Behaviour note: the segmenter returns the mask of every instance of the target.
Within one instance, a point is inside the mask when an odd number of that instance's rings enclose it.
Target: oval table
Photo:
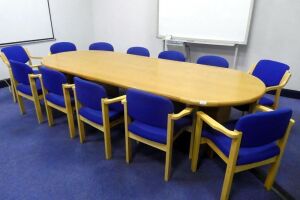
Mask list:
[[[124,88],[135,88],[157,94],[188,105],[206,107],[224,108],[228,111],[228,107],[256,102],[265,92],[265,84],[255,77],[243,72],[231,69],[201,65],[192,63],[174,61],[130,55],[121,53],[104,51],[75,51],[51,55],[44,57],[42,63],[43,65],[56,70],[93,81]]]
[[[229,106],[241,105],[254,102],[260,98],[265,92],[265,86],[260,80],[246,73],[231,69],[201,65],[192,63],[171,61],[161,59],[144,57],[113,52],[101,51],[76,51],[51,55],[44,57],[42,64],[50,68],[76,76],[79,76],[89,80],[125,88],[136,88],[167,97],[175,101],[178,101],[190,105],[198,105],[210,107]]]

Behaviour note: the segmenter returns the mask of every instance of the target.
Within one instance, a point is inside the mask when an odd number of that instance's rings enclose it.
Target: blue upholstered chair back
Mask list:
[[[14,46],[6,47],[1,49],[2,52],[4,53],[8,60],[12,60],[17,61],[23,63],[27,63],[29,60],[29,58],[26,52],[22,46],[16,45]]]
[[[127,50],[127,54],[129,54],[141,56],[150,57],[150,53],[148,49],[143,47],[132,47]]]
[[[262,112],[248,115],[241,118],[237,123],[235,129],[242,132],[242,136],[241,147],[251,147],[260,146],[271,143],[283,137],[287,128],[292,115],[292,109],[279,109],[275,111],[266,112]]]
[[[274,86],[279,85],[280,82],[282,78],[286,71],[290,69],[291,68],[287,65],[286,64],[275,61],[269,60],[260,60],[257,64],[252,74],[253,75],[261,80],[265,83],[266,87]]]
[[[89,46],[89,50],[93,50],[106,51],[114,51],[114,50],[113,46],[109,43],[103,42],[96,42],[98,43],[94,43]]]
[[[129,116],[134,120],[137,120],[146,124],[162,128],[167,128],[167,120],[168,114],[173,113],[174,111],[174,107],[172,103],[169,99],[159,96],[142,91],[134,89],[128,89],[126,94],[127,98],[128,112]]]
[[[17,82],[26,85],[30,85],[28,75],[31,74],[33,74],[33,71],[31,67],[26,64],[16,61],[10,60],[10,66],[11,64],[12,71],[14,78]]]
[[[160,53],[158,57],[158,58],[162,59],[171,60],[185,62],[185,60],[186,60],[184,56],[181,52],[175,51],[164,51]]]
[[[62,83],[63,84],[67,83],[67,80],[64,74],[60,72],[44,67],[40,67],[39,70],[42,75],[43,83],[44,87],[48,90],[48,92],[63,96],[61,95],[63,95]]]
[[[201,64],[206,65],[222,67],[227,68],[229,67],[229,65],[228,61],[224,58],[219,56],[207,55],[208,56],[203,56],[198,58],[197,63],[197,64]]]
[[[59,53],[72,51],[76,51],[77,49],[75,45],[76,44],[74,44],[70,42],[57,42],[59,43],[52,44],[50,48],[50,50],[51,54],[55,54]]]
[[[82,106],[91,108],[97,110],[102,110],[101,103],[101,99],[107,97],[106,91],[104,87],[95,83],[86,80],[80,79],[82,78],[75,77],[74,80],[76,91],[77,100],[81,103]]]

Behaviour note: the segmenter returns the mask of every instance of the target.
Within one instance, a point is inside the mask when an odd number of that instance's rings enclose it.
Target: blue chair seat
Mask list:
[[[133,122],[129,124],[128,129],[131,132],[142,137],[159,143],[166,144],[167,138],[167,129],[149,125],[150,124],[146,124],[137,120],[134,120]],[[188,117],[186,117],[179,120],[175,121],[174,126],[174,134],[176,135],[180,129],[188,126],[192,124],[192,120]]]
[[[65,105],[64,96],[58,95],[53,93],[49,93],[46,95],[46,99],[52,103],[61,107],[65,107]],[[74,99],[75,98],[71,97],[71,104],[74,105]]]
[[[271,143],[266,145],[255,147],[240,147],[239,153],[237,161],[237,165],[241,165],[262,161],[275,156],[279,154],[280,150],[278,146],[274,143]],[[217,131],[210,128],[204,128],[202,132],[202,137],[209,139],[214,142],[219,149],[228,157],[229,155],[231,144],[231,138],[230,138],[223,134]],[[226,124],[225,127],[231,130],[233,130],[234,129],[235,121]]]
[[[79,114],[85,118],[91,121],[100,125],[103,125],[103,121],[102,112],[101,110],[97,110],[87,107],[81,107],[79,110]],[[114,120],[121,116],[123,112],[122,111],[112,110],[110,108],[109,113],[109,118],[110,120]]]
[[[17,90],[27,95],[32,96],[32,94],[31,90],[30,85],[26,85],[26,84],[19,83],[16,87]],[[42,90],[41,85],[39,80],[36,81],[36,86],[38,95],[42,94]]]
[[[261,105],[267,106],[271,106],[275,103],[274,102],[273,100],[266,97],[262,97],[259,101],[260,106]]]

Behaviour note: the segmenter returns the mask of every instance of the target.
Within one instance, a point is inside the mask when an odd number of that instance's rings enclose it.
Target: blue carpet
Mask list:
[[[112,130],[113,156],[112,160],[105,160],[104,154],[103,135],[91,127],[87,127],[87,140],[85,144],[80,144],[78,136],[74,140],[69,139],[66,116],[55,112],[55,126],[49,128],[46,121],[38,126],[32,102],[25,101],[27,115],[20,116],[18,106],[12,102],[11,95],[6,88],[0,90],[0,190],[0,199],[110,199],[219,199],[225,171],[225,164],[218,159],[209,159],[201,156],[199,170],[195,173],[191,173],[187,152],[189,146],[176,143],[173,155],[173,171],[171,180],[166,184],[163,179],[164,171],[164,153],[142,144],[135,144],[133,151],[133,162],[127,166],[125,161],[124,138],[124,133],[122,125]],[[263,183],[250,172],[243,172],[235,175],[231,193],[231,199],[281,199],[272,191],[265,191]],[[296,149],[298,139],[295,128],[286,152],[277,180],[279,184],[287,185],[295,197],[299,197],[299,193],[295,192],[300,176],[296,166],[299,166],[299,153]],[[300,102],[286,99],[281,103],[292,104]]]

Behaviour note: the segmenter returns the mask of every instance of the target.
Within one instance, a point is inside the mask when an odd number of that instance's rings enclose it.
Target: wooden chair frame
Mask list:
[[[109,105],[117,102],[121,102],[124,98],[125,100],[125,95],[121,96],[111,99],[105,98],[101,99],[103,125],[100,125],[91,121],[84,117],[79,114],[79,110],[82,106],[80,102],[78,101],[75,88],[77,86],[72,86],[72,87],[74,94],[77,117],[78,126],[80,139],[80,143],[84,143],[85,139],[85,132],[84,123],[86,123],[104,133],[105,154],[106,159],[111,159],[112,155],[111,139],[110,130],[113,127],[123,122],[123,117],[121,117],[111,122],[110,123],[109,114]]]
[[[275,180],[280,163],[282,157],[284,152],[285,148],[291,129],[295,122],[293,119],[291,119],[287,128],[285,134],[282,139],[278,140],[277,144],[280,149],[280,154],[271,158],[258,162],[242,165],[237,166],[236,163],[238,157],[242,135],[242,132],[235,130],[233,131],[229,130],[223,126],[206,114],[202,112],[197,112],[197,120],[193,150],[193,154],[191,168],[192,172],[196,172],[198,161],[200,146],[200,144],[208,144],[213,151],[217,153],[220,157],[227,165],[221,196],[221,200],[228,200],[230,192],[234,174],[243,171],[253,168],[265,165],[272,164],[270,168],[264,185],[267,190],[270,190]],[[201,134],[203,125],[203,122],[223,134],[232,139],[229,157],[228,157],[210,140],[206,138],[201,138]],[[255,107],[255,111],[261,110],[265,112],[272,111],[272,109],[259,105]]]
[[[65,107],[62,107],[55,104],[51,102],[46,99],[46,95],[48,94],[48,90],[44,87],[43,79],[41,74],[39,74],[39,78],[41,83],[43,93],[43,97],[45,105],[46,112],[48,121],[48,124],[50,127],[53,126],[54,122],[52,111],[52,107],[53,108],[66,114],[67,116],[69,131],[70,138],[73,139],[75,136],[75,128],[74,119],[73,112],[74,114],[74,109],[71,103],[71,98],[70,91],[74,85],[75,84],[62,84],[63,94],[65,103]]]
[[[21,114],[24,115],[25,113],[25,109],[24,104],[22,98],[23,97],[34,102],[34,104],[38,121],[40,123],[44,122],[43,121],[43,117],[41,109],[40,101],[43,97],[43,95],[38,95],[35,79],[39,78],[39,74],[29,74],[28,77],[29,77],[29,81],[32,94],[32,96],[25,94],[17,90],[16,89],[16,85],[17,87],[18,83],[14,78],[14,76],[11,77],[12,82],[15,88],[15,97],[17,100],[20,110]],[[10,70],[11,72],[11,69]]]
[[[122,102],[124,106],[124,110],[125,130],[125,135],[126,161],[128,165],[131,162],[132,158],[132,154],[131,139],[138,141],[165,152],[166,154],[165,165],[165,169],[164,180],[167,181],[170,179],[171,170],[172,154],[173,143],[178,137],[181,133],[187,129],[187,127],[184,128],[180,130],[176,136],[174,136],[174,121],[181,119],[183,117],[192,113],[193,109],[188,107],[183,110],[177,114],[169,114],[168,116],[167,133],[167,143],[163,144],[153,141],[147,139],[139,136],[133,133],[128,130],[128,126],[131,121],[130,116],[129,118],[127,107],[127,102],[125,98]],[[191,140],[192,141],[193,140],[193,136],[192,135]]]
[[[277,109],[279,104],[279,100],[281,93],[282,90],[288,82],[291,77],[291,73],[290,71],[286,71],[279,84],[279,85],[276,86],[266,87],[266,93],[270,91],[275,91],[274,102],[274,104],[269,108],[276,109]],[[252,65],[248,71],[248,75],[249,74],[253,75],[252,74],[256,66],[257,65]]]
[[[10,64],[8,59],[5,55],[4,53],[0,52],[0,56],[4,64],[8,67],[9,73],[10,82],[11,82],[10,90],[12,93],[14,103],[15,102],[17,101],[16,92],[16,88],[13,82],[13,76]],[[33,68],[39,67],[41,65],[33,65],[32,59],[36,59],[40,60],[44,58],[43,57],[31,56],[31,55],[28,50],[29,49],[24,48],[24,49],[27,54],[29,58],[29,62],[28,60],[29,66],[31,66]]]

